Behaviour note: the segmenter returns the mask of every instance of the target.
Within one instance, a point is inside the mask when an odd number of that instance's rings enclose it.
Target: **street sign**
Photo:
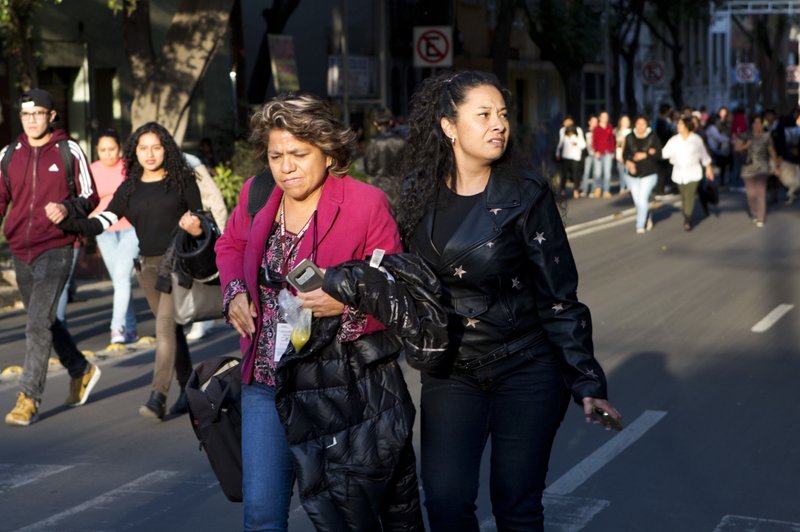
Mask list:
[[[753,83],[757,81],[759,76],[758,69],[754,63],[738,63],[735,69],[736,83]]]
[[[413,31],[414,53],[414,67],[452,67],[452,26],[416,26]]]
[[[643,64],[641,68],[641,77],[644,83],[648,85],[658,85],[664,79],[666,72],[664,62],[652,60],[654,61],[649,61]]]

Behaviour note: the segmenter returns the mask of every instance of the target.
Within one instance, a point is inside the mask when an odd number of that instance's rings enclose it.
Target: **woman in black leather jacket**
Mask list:
[[[593,355],[590,310],[577,300],[577,272],[553,194],[545,179],[530,173],[512,157],[505,90],[491,74],[463,72],[426,79],[412,100],[409,143],[399,217],[401,234],[410,250],[422,256],[441,279],[444,306],[449,316],[449,347],[445,363],[434,372],[422,372],[421,463],[425,502],[432,531],[479,531],[475,510],[481,459],[487,439],[491,437],[491,500],[498,531],[543,530],[542,494],[552,443],[567,406],[570,391],[590,422],[595,408],[601,408],[617,421],[621,416],[608,402],[604,372]]]

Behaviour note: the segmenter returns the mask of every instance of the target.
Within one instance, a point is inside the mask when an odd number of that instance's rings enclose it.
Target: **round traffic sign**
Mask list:
[[[448,37],[441,31],[434,29],[430,29],[421,34],[417,40],[416,45],[417,57],[424,62],[431,65],[438,65],[444,62],[448,57],[450,46]]]
[[[645,84],[652,85],[656,85],[662,81],[665,75],[665,68],[663,62],[659,61],[649,61],[641,66],[641,76]]]

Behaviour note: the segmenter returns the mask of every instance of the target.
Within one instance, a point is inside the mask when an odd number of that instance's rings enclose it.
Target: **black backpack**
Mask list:
[[[71,197],[77,197],[74,172],[74,159],[70,150],[68,141],[57,142],[57,144],[65,171],[65,175],[68,183]],[[10,178],[8,171],[11,159],[17,148],[18,142],[14,141],[8,145],[0,164],[5,182],[9,192],[11,191]]]
[[[201,447],[206,453],[212,468],[226,497],[233,502],[242,502],[241,407],[241,359],[231,356],[219,356],[201,362],[194,369],[185,387],[188,403],[190,420]]]

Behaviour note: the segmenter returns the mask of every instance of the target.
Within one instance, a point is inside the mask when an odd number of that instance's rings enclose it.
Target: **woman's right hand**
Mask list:
[[[228,321],[241,336],[251,338],[255,331],[255,319],[257,315],[255,304],[250,301],[247,293],[243,292],[236,295],[230,303],[228,307]]]

